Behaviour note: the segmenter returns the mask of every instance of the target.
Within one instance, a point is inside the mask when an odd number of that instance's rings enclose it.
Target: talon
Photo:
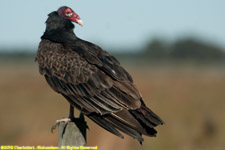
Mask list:
[[[64,119],[56,120],[56,121],[54,125],[52,126],[51,131],[53,133],[57,126],[58,125],[62,122],[66,123],[65,124],[65,126],[69,123],[67,122],[71,122],[71,119],[69,118],[62,118]]]

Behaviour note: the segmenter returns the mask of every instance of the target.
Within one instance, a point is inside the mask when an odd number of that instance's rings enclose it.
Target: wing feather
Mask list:
[[[91,119],[107,130],[118,136],[123,137],[117,130],[117,129],[143,142],[142,134],[154,137],[157,132],[153,127],[163,123],[161,119],[149,109],[145,105],[138,91],[133,83],[133,79],[131,77],[115,58],[108,53],[97,46],[85,41],[79,40],[71,45],[64,45],[60,43],[55,43],[48,40],[41,40],[36,58],[39,64],[39,70],[41,74],[45,76],[46,80],[53,90],[63,95],[69,102],[71,104],[85,114]]]
[[[41,74],[45,75],[46,80],[53,90],[66,96],[77,105],[79,105],[79,107],[89,111],[89,113],[94,113],[105,114],[113,112],[117,112],[123,109],[135,109],[140,107],[140,95],[139,93],[124,70],[116,59],[103,50],[99,52],[99,47],[94,46],[92,53],[89,48],[84,48],[84,43],[80,42],[80,47],[75,50],[63,45],[59,43],[54,43],[48,40],[42,40],[39,46],[38,54],[36,59],[39,63],[39,69]],[[81,54],[81,48],[84,51]],[[85,54],[85,49],[88,51]],[[88,44],[92,47],[94,45]]]

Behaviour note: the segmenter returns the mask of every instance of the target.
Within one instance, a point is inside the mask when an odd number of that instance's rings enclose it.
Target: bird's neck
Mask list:
[[[42,39],[47,39],[54,42],[61,43],[69,43],[77,39],[77,38],[74,32],[73,31],[73,30],[57,29],[51,30],[47,30],[46,28],[46,30],[41,38]]]
[[[46,39],[50,40],[54,42],[64,43],[68,43],[68,42],[76,40],[77,38],[73,30],[74,30],[74,26],[72,22],[71,24],[71,21],[63,19],[60,17],[54,12],[50,14],[49,13],[49,17],[46,22],[46,29],[41,39]]]

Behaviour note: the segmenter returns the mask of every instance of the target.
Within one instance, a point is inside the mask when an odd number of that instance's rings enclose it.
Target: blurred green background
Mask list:
[[[172,38],[167,33],[170,26],[157,30],[158,34],[151,35],[153,29],[145,27],[146,33],[138,36],[138,41],[132,38],[133,34],[130,28],[126,29],[122,24],[128,24],[130,20],[121,21],[125,15],[132,13],[130,9],[134,4],[129,7],[122,2],[118,4],[123,5],[118,8],[117,12],[121,13],[120,21],[121,27],[120,32],[116,35],[121,36],[119,41],[114,41],[115,37],[112,32],[119,29],[109,22],[106,28],[95,26],[96,30],[107,30],[108,33],[104,32],[88,36],[89,26],[82,28],[76,28],[75,32],[78,31],[82,38],[95,43],[109,51],[115,56],[132,76],[147,105],[165,121],[165,125],[157,127],[158,134],[156,138],[144,137],[143,150],[155,149],[160,150],[219,150],[225,149],[224,137],[225,135],[225,122],[224,118],[225,110],[225,56],[224,37],[221,36],[224,31],[219,28],[224,21],[213,22],[212,26],[208,27],[206,23],[200,21],[196,23],[196,27],[209,28],[211,32],[207,33],[184,26],[182,32],[176,33],[172,29],[171,23],[161,25],[162,27],[171,25]],[[20,39],[15,37],[24,36],[18,32],[12,34],[9,27],[11,24],[3,19],[5,26],[1,24],[0,53],[0,145],[41,145],[46,146],[57,145],[57,130],[53,135],[50,131],[50,127],[54,124],[55,120],[68,116],[69,106],[66,100],[61,96],[50,89],[45,80],[38,72],[38,65],[34,61],[38,44],[41,36],[44,30],[44,22],[46,18],[36,15],[34,16],[40,21],[37,25],[43,25],[43,28],[35,30],[31,21],[24,19],[22,23],[26,28],[21,28],[25,35],[31,35]],[[127,149],[131,150],[142,149],[137,141],[127,136],[123,140],[111,134],[99,127],[91,121],[87,119],[88,125],[90,129],[87,136],[87,142],[89,146],[98,146],[99,150]],[[180,6],[173,11],[178,13],[167,14],[172,16],[183,15],[181,9],[196,8],[196,14],[192,14],[192,10],[184,13],[190,17],[201,20],[201,15],[205,16],[202,9],[211,5],[213,10],[218,10],[218,15],[213,13],[212,16],[205,15],[211,24],[214,17],[224,17],[220,12],[221,7],[215,7],[211,4],[205,4],[209,1],[203,1],[196,3],[190,1],[186,7],[186,2],[173,3],[177,6],[173,6],[168,5],[169,8]],[[152,18],[152,14],[157,18],[162,15],[153,12],[147,8],[147,4],[160,9],[162,13],[169,12],[167,9],[161,9],[162,0],[156,4],[152,1],[145,1],[140,6],[146,5],[146,7],[138,7],[135,11],[138,15],[145,12],[145,17]],[[45,17],[48,13],[62,5],[76,5],[71,1],[66,2],[60,1],[56,1],[52,6],[46,4],[50,2],[34,2],[41,5],[33,9],[45,8],[47,12],[44,12]],[[22,9],[20,17],[26,16],[25,11],[32,9],[28,7],[34,4],[24,0],[20,4],[27,4],[27,8],[23,5],[18,5],[18,9]],[[87,2],[80,2],[75,6],[84,11],[86,7],[91,9]],[[10,5],[14,1],[4,2],[4,9],[12,11]],[[112,7],[104,3],[100,6],[101,0],[95,6],[101,10],[102,6],[109,9]],[[132,28],[136,27],[134,34],[140,30],[132,19],[133,24]],[[218,28],[221,30],[221,34],[212,35],[213,31],[217,32]],[[123,37],[126,31],[122,29],[131,31],[129,35]],[[86,13],[90,15],[95,15],[89,9]],[[104,18],[108,22],[108,18],[101,17],[102,21],[104,25]],[[7,12],[3,11],[0,15],[5,14],[7,19]],[[35,34],[26,33],[33,30]],[[92,19],[86,16],[85,20]],[[3,1],[1,1],[1,7],[3,7]],[[92,22],[92,24],[97,24],[97,22]],[[148,27],[152,23],[147,23]],[[191,30],[191,34],[186,34]],[[78,115],[77,110],[74,114]],[[165,29],[165,35],[162,33]],[[181,21],[177,18],[177,22]],[[30,42],[28,38],[32,38]]]

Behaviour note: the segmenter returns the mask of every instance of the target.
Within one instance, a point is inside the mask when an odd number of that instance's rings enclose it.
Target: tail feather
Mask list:
[[[152,127],[152,128],[156,126],[157,125],[152,122],[148,120],[150,119],[146,119],[142,114],[135,110],[136,111],[132,110],[130,112],[139,122],[140,123],[145,124],[150,127]]]
[[[138,139],[139,142],[145,141],[144,140],[141,135],[141,133],[140,133],[136,130],[128,126],[123,122],[115,118],[111,115],[109,115],[106,117],[104,118],[111,123],[117,128],[121,131],[132,137],[136,139]]]
[[[111,123],[106,120],[101,116],[97,114],[89,114],[91,115],[87,115],[90,119],[99,125],[103,128],[112,133],[116,135],[117,136],[121,137],[123,139],[124,137],[119,131],[115,129],[115,126],[111,124]]]
[[[123,139],[125,137],[118,131],[121,131],[130,136],[136,139],[141,143],[141,142],[145,140],[142,138],[142,134],[146,135],[147,136],[156,136],[157,132],[154,128],[155,127],[159,125],[164,123],[159,116],[158,116],[152,111],[148,108],[146,107],[144,103],[142,103],[141,107],[137,109],[133,110],[130,110],[124,109],[120,111],[108,114],[102,115],[95,113],[85,113],[90,119],[99,125],[103,128],[117,136],[118,136]],[[82,109],[73,103],[70,103],[79,109],[83,112],[86,112],[87,110]],[[71,97],[68,97],[64,95],[69,101]]]
[[[141,143],[144,140],[139,132],[134,129],[130,127],[125,123],[120,120],[114,116],[110,114],[102,116],[101,116],[97,114],[94,113],[87,115],[89,118],[105,129],[110,132],[122,138],[124,138],[122,134],[116,129],[118,129],[128,135],[129,135],[134,138],[139,140]]]
[[[165,124],[164,123],[161,119],[161,118],[157,116],[157,115],[144,105],[141,106],[141,107],[135,110],[129,110],[129,111],[139,122],[144,129],[145,129],[146,133],[142,133],[148,136],[156,136],[157,132],[154,128],[155,127],[161,124]]]
[[[155,126],[162,124],[160,125],[164,124],[164,123],[161,118],[152,111],[147,107],[145,106],[140,107],[142,108],[148,113],[145,114],[147,119],[150,121],[155,122],[153,123],[157,125]]]
[[[123,137],[118,130],[119,130],[132,137],[139,140],[141,142],[144,140],[141,135],[143,134],[147,136],[156,136],[157,132],[154,128],[155,127],[160,124],[163,124],[163,121],[154,113],[149,109],[146,106],[142,105],[141,107],[135,110],[122,110],[116,113],[107,114],[102,116],[98,114],[94,113],[89,114],[88,117],[95,122],[105,129],[114,134],[122,138],[124,138]]]

